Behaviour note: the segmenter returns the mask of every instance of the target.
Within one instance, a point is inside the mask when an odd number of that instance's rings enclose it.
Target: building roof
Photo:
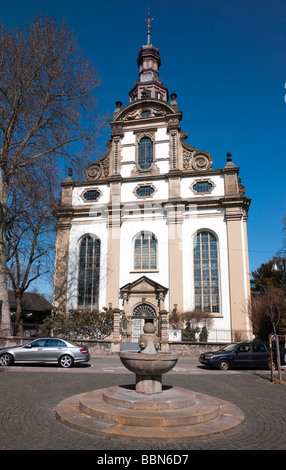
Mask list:
[[[23,297],[23,309],[26,311],[36,311],[38,312],[50,310],[52,306],[45,298],[43,295],[35,293],[28,292],[24,292]],[[8,290],[8,295],[10,310],[15,310],[16,308],[15,294],[12,290]]]

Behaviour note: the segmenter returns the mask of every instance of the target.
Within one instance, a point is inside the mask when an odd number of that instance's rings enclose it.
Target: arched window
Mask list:
[[[98,309],[99,293],[100,263],[100,240],[87,234],[81,241],[80,245],[79,256],[78,292],[78,308],[81,309],[94,310]]]
[[[157,269],[157,240],[154,234],[147,232],[142,231],[141,233],[137,235],[134,241],[134,270],[142,270]]]
[[[141,169],[146,169],[150,168],[153,162],[153,143],[150,137],[146,137],[141,138],[138,144],[138,163]]]
[[[194,277],[195,299],[195,308],[207,312],[215,313],[219,311],[219,296],[218,261],[218,249],[216,237],[210,232],[206,231],[202,231],[197,234],[195,238],[194,255]]]

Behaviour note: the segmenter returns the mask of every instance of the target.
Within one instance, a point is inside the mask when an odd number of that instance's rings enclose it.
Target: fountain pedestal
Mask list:
[[[144,376],[136,374],[136,384],[135,389],[137,393],[150,394],[162,393],[162,377],[161,375],[155,376]]]

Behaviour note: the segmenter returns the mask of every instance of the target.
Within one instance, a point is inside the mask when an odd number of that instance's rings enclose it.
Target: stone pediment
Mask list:
[[[161,100],[155,99],[143,99],[133,102],[129,103],[122,108],[117,108],[114,113],[113,122],[124,121],[139,120],[162,117],[173,115],[177,115],[178,111],[172,105],[167,102]],[[181,117],[181,112],[179,112],[179,113]]]
[[[167,288],[152,280],[145,276],[143,276],[131,283],[127,284],[120,289],[120,294],[127,294],[129,298],[130,294],[156,294],[157,298],[161,293],[165,297],[166,293],[168,292],[168,288]]]

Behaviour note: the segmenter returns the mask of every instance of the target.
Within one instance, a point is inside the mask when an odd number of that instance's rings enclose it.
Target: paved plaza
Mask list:
[[[196,450],[286,450],[286,372],[283,370],[283,384],[271,383],[269,371],[211,371],[204,369],[196,364],[189,368],[187,359],[181,361],[181,366],[164,376],[163,384],[177,386],[216,397],[230,402],[239,407],[245,414],[245,422],[237,432],[229,436],[201,441],[168,443],[136,442],[100,438],[70,429],[55,419],[55,408],[60,401],[76,394],[116,385],[134,384],[134,375],[118,365],[114,359],[110,359],[92,360],[90,366],[79,366],[69,370],[60,369],[56,366],[29,367],[19,366],[0,368],[0,450],[78,450],[117,451],[174,451],[178,452]]]

